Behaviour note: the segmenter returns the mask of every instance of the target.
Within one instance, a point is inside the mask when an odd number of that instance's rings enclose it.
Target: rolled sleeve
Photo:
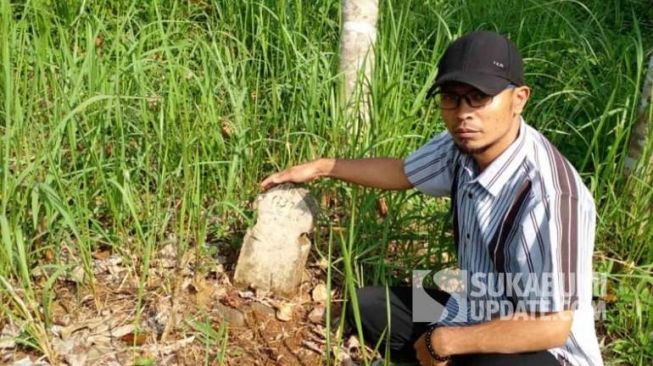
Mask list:
[[[441,133],[404,159],[404,172],[406,176],[416,189],[425,194],[433,196],[444,196],[450,194],[453,177],[453,165],[454,155],[457,151],[449,133],[446,131]]]

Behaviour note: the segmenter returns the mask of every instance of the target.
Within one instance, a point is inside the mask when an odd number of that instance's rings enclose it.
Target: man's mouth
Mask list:
[[[472,138],[478,135],[480,131],[476,130],[467,128],[459,128],[455,131],[455,135],[459,138],[463,139]]]

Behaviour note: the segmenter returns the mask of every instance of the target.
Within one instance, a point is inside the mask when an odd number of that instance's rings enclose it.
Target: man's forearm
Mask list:
[[[321,175],[338,179],[352,183],[368,187],[391,190],[403,190],[412,188],[412,184],[408,180],[405,175],[403,169],[403,163],[402,159],[384,158],[346,159],[335,159],[321,159],[318,161],[320,169]]]
[[[536,317],[523,314],[523,319],[498,319],[475,325],[456,327],[446,327],[438,328],[433,334],[433,345],[444,355],[450,355],[474,353],[516,353],[543,350],[558,347],[564,344],[570,332],[572,319],[572,311],[565,311],[549,316]]]

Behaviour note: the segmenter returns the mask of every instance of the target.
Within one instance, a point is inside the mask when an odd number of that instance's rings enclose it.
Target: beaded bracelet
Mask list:
[[[425,341],[427,349],[430,353],[431,357],[438,361],[447,361],[451,358],[448,356],[441,356],[434,351],[432,344],[432,334],[435,329],[439,327],[439,325],[438,324],[434,324],[430,326],[429,327],[426,333],[426,337]]]

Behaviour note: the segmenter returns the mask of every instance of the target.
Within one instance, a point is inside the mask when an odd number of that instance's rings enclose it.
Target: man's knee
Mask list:
[[[369,286],[371,287],[356,288],[356,299],[349,299],[346,308],[346,317],[349,324],[352,328],[356,328],[355,313],[359,314],[362,323],[365,323],[365,319],[371,315],[375,315],[378,313],[380,304],[382,305],[386,303],[385,299],[386,293],[384,287]]]

